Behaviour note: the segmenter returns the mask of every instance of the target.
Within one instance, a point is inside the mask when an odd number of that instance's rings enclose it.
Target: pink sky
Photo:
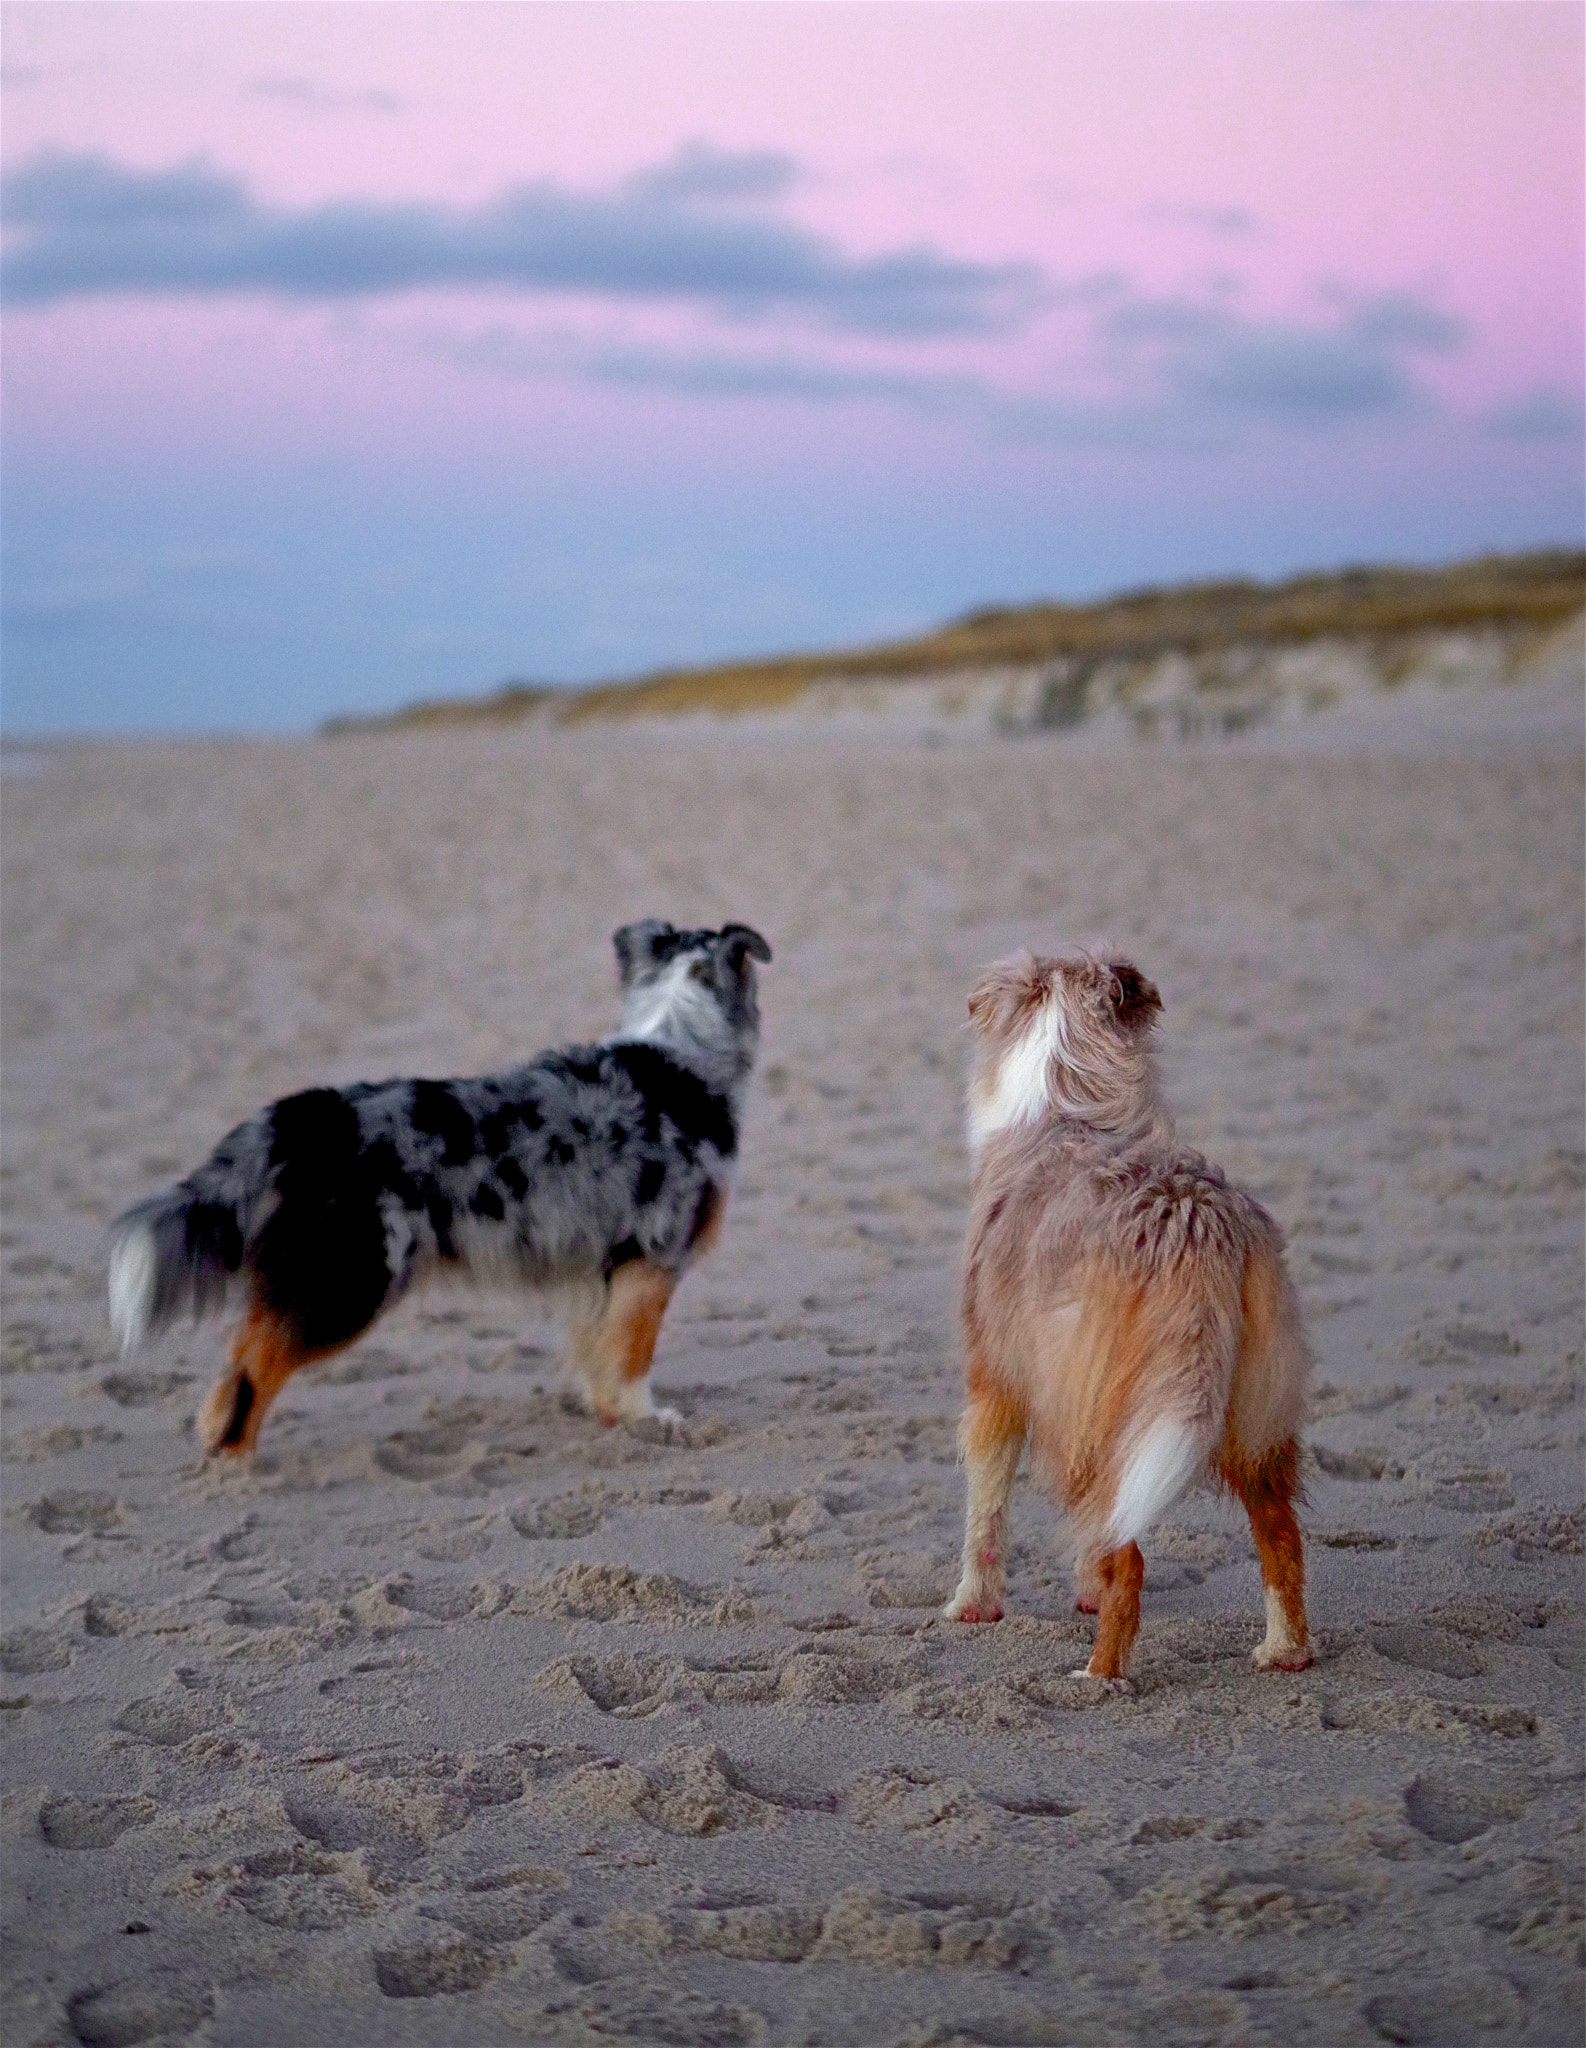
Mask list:
[[[87,504],[136,497],[138,480],[237,475],[279,492],[296,465],[335,460],[390,489],[471,488],[510,460],[528,488],[590,487],[664,506],[669,480],[701,507],[773,467],[793,502],[833,489],[875,502],[923,491],[1096,492],[1122,523],[1135,488],[1182,496],[1186,570],[1206,566],[1194,509],[1199,495],[1280,494],[1310,464],[1318,503],[1419,470],[1445,507],[1468,495],[1473,544],[1577,532],[1582,336],[1583,14],[1575,5],[780,5],[11,6],[6,9],[4,162],[60,206],[49,165],[91,157],[129,192],[140,175],[196,169],[242,220],[241,282],[107,285],[81,251],[81,214],[21,219],[6,247],[39,267],[13,271],[5,344],[12,476],[75,478]],[[977,270],[964,319],[851,318],[832,296],[733,302],[714,292],[432,278],[355,294],[277,289],[265,242],[352,202],[388,226],[404,204],[446,234],[476,232],[515,188],[544,186],[558,205],[612,209],[693,146],[718,165],[786,159],[763,193],[731,202],[747,231],[813,251],[843,277],[923,250],[928,264]],[[8,590],[65,587],[12,516]],[[868,612],[830,612],[836,634],[911,615],[928,597],[879,589]],[[941,602],[1009,594],[968,584],[996,554],[989,537]],[[1425,553],[1445,527],[1406,513],[1401,550]],[[1275,567],[1231,530],[1218,561]],[[1057,554],[1046,587],[1091,576]],[[1323,521],[1313,544],[1319,558],[1348,547]],[[1163,572],[1120,549],[1117,576]],[[813,598],[785,629],[821,630]],[[649,653],[638,613],[624,652]]]

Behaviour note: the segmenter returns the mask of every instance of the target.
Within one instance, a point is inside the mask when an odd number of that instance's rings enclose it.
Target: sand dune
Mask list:
[[[864,647],[670,670],[576,689],[509,682],[485,697],[436,699],[388,714],[331,720],[326,732],[354,733],[529,721],[556,726],[660,717],[858,720],[1031,732],[1105,722],[1147,737],[1231,732],[1344,704],[1530,681],[1578,659],[1586,590],[1586,555],[1553,548],[1528,554],[1486,556],[1437,568],[1373,567],[1307,574],[1269,585],[1242,580],[1151,588],[1083,604],[1046,603],[981,610],[919,637]]]
[[[1324,717],[1223,743],[788,727],[475,728],[297,742],[41,749],[7,785],[5,843],[4,1891],[8,2041],[898,2043],[1577,2041],[1582,2014],[1581,716],[1578,667],[1527,686]],[[1286,1226],[1319,1357],[1307,1520],[1317,1667],[1294,1678],[1252,1673],[1261,1602],[1247,1528],[1198,1497],[1153,1538],[1132,1690],[1103,1696],[1065,1677],[1086,1646],[1050,1506],[1020,1478],[1008,1619],[992,1630],[940,1625],[961,1530],[953,1276],[967,1193],[959,1108],[963,994],[976,965],[1012,947],[1104,932],[1130,947],[1165,993],[1165,1067],[1186,1135],[1257,1189]],[[610,929],[643,913],[750,920],[772,937],[763,1064],[723,1247],[678,1295],[655,1376],[687,1418],[680,1442],[593,1428],[557,1402],[554,1330],[514,1298],[431,1294],[286,1390],[251,1468],[198,1465],[190,1421],[221,1344],[212,1326],[117,1359],[103,1311],[102,1229],[116,1207],[179,1173],[261,1100],[322,1078],[475,1070],[601,1026],[611,1014]]]

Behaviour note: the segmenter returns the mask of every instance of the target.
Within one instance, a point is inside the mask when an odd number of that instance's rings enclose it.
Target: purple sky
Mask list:
[[[683,660],[878,637],[982,604],[1164,580],[1581,540],[1582,527],[1583,13],[1575,5],[10,6],[5,40],[5,721],[10,731],[284,726],[521,675],[571,681]]]

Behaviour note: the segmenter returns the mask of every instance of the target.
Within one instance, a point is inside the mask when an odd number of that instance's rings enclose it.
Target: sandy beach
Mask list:
[[[1533,686],[1342,712],[1215,742],[785,722],[475,729],[323,739],[61,746],[8,757],[4,803],[4,2039],[20,2048],[153,2042],[838,2044],[1578,2042],[1583,2014],[1582,775],[1579,671]],[[1306,1519],[1316,1666],[1295,1677],[1252,1672],[1262,1604],[1247,1525],[1196,1495],[1149,1542],[1143,1626],[1128,1692],[1107,1695],[1063,1676],[1088,1653],[1056,1514],[1027,1474],[1016,1490],[1009,1617],[992,1629],[942,1624],[961,1534],[955,1269],[968,1192],[961,1114],[965,989],[983,961],[1098,933],[1122,944],[1163,990],[1162,1066],[1184,1135],[1258,1193],[1285,1226],[1317,1353]],[[200,1464],[190,1422],[224,1345],[212,1324],[118,1359],[103,1304],[103,1230],[116,1210],[182,1173],[260,1102],[318,1081],[489,1069],[610,1023],[613,926],[644,914],[758,925],[776,949],[739,1183],[720,1250],[683,1285],[661,1337],[655,1386],[686,1418],[678,1441],[599,1428],[559,1405],[556,1327],[528,1300],[476,1292],[419,1296],[282,1395],[251,1466]]]

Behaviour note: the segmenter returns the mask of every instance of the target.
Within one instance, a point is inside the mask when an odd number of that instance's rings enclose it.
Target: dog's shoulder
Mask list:
[[[723,1158],[732,1156],[738,1143],[737,1122],[732,1100],[667,1049],[644,1041],[617,1041],[604,1048],[614,1080],[632,1090],[643,1105],[647,1123],[654,1127],[669,1122],[686,1143],[711,1145]]]

